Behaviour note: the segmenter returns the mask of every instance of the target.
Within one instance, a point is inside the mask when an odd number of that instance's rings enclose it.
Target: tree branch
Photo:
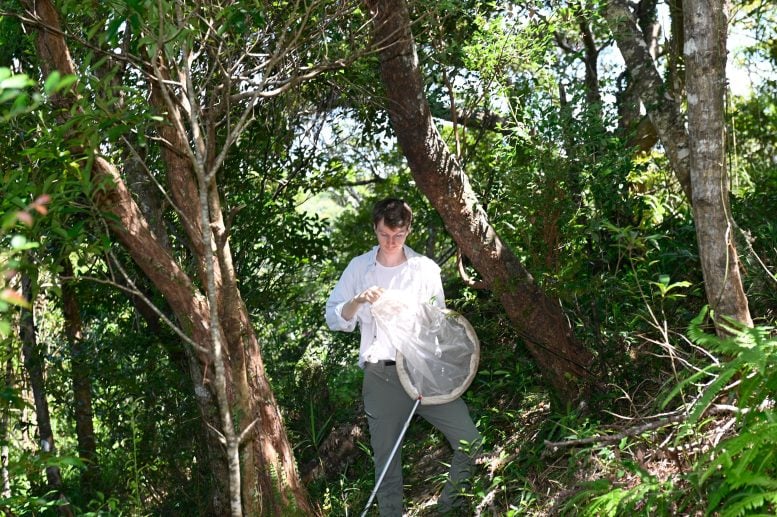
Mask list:
[[[459,247],[457,250],[457,267],[459,274],[461,278],[468,287],[478,290],[488,289],[488,285],[486,281],[482,280],[475,280],[466,270],[463,263],[463,256]]]

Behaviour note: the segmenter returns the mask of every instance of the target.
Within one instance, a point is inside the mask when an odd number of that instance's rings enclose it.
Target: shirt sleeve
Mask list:
[[[431,304],[441,309],[446,309],[445,296],[441,278],[440,269],[438,265],[429,259],[428,270],[425,275],[427,280],[428,300]]]
[[[432,297],[434,305],[441,309],[445,309],[445,292],[442,287],[442,279],[440,276],[440,270],[438,267],[435,275],[431,275],[432,281]]]
[[[327,300],[325,316],[328,327],[332,330],[339,331],[351,332],[355,329],[358,317],[354,316],[351,320],[345,320],[342,316],[342,310],[345,304],[357,294],[356,278],[354,262],[352,260],[341,276]]]
[[[445,296],[440,276],[439,274],[435,276],[435,284],[433,289],[435,293],[434,298],[434,305],[441,309],[446,309]]]

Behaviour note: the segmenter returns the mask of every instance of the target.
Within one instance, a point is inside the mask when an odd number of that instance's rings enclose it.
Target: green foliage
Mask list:
[[[50,198],[43,196],[29,201],[27,188],[11,180],[11,173],[5,171],[7,165],[4,159],[0,159],[0,171],[8,183],[2,186],[0,201],[0,338],[6,338],[10,333],[10,324],[6,315],[12,306],[27,306],[26,302],[19,292],[8,286],[8,281],[21,266],[22,252],[38,247],[37,242],[31,241],[24,235],[18,232],[18,222],[31,227],[34,223],[33,214],[45,215],[47,211],[47,204]],[[0,67],[0,125],[3,129],[14,119],[35,109],[38,101],[35,96],[31,96],[27,93],[33,83],[26,75],[14,74],[8,68]],[[57,83],[58,78],[52,82]]]
[[[734,399],[736,406],[736,432],[727,436],[701,454],[687,458],[688,468],[661,480],[632,459],[611,457],[606,468],[606,476],[587,483],[563,504],[566,513],[577,515],[661,515],[701,511],[706,515],[738,516],[772,514],[777,506],[777,458],[774,453],[777,439],[773,401],[777,393],[777,377],[772,366],[777,358],[777,342],[773,327],[748,328],[733,324],[728,328],[729,334],[723,337],[708,333],[703,326],[707,316],[706,307],[691,323],[687,336],[706,353],[698,357],[705,359],[713,358],[713,363],[705,368],[698,368],[669,390],[664,403],[674,401],[678,395],[685,392],[685,399],[693,401],[687,408],[688,419],[680,430],[676,443],[682,443],[683,437],[696,437],[715,432],[720,424],[706,415],[712,404]],[[625,438],[621,443],[620,450],[631,441]],[[578,454],[590,454],[591,450],[585,449]]]
[[[693,343],[667,348],[704,302],[693,226],[661,151],[636,157],[618,137],[612,69],[600,78],[605,106],[590,106],[580,74],[579,16],[589,23],[600,45],[609,38],[596,11],[545,2],[413,1],[414,28],[433,112],[438,117],[498,115],[497,128],[437,124],[465,169],[500,237],[520,258],[544,290],[562,303],[579,339],[596,353],[603,383],[589,414],[551,414],[547,393],[521,338],[490,291],[473,291],[460,281],[450,258],[456,249],[442,222],[412,182],[383,110],[376,55],[291,89],[282,98],[264,99],[253,107],[254,124],[240,136],[218,176],[219,194],[230,220],[229,242],[243,295],[260,338],[262,355],[301,467],[316,459],[330,429],[357,420],[361,375],[356,364],[357,336],[328,332],[322,323],[325,298],[349,259],[375,245],[369,215],[372,202],[389,194],[406,198],[417,212],[409,245],[442,261],[448,303],[471,319],[483,343],[481,369],[466,397],[489,448],[468,500],[470,507],[505,515],[550,514],[548,495],[564,488],[584,488],[560,505],[568,514],[669,514],[704,510],[734,515],[774,510],[774,380],[771,330],[732,329],[731,339],[706,335],[701,315],[687,333]],[[35,94],[30,80],[0,68],[0,116],[5,138],[0,155],[0,274],[32,266],[55,278],[63,256],[75,262],[77,277],[108,278],[107,249],[129,264],[96,223],[88,201],[95,189],[88,160],[75,160],[68,149],[87,148],[126,165],[131,145],[149,167],[141,176],[167,184],[156,126],[163,115],[150,112],[143,65],[158,52],[175,64],[188,49],[204,58],[192,64],[196,86],[213,86],[230,67],[218,66],[245,51],[268,54],[303,21],[291,2],[233,2],[227,5],[140,1],[90,3],[58,1],[79,79],[50,76]],[[62,466],[68,497],[83,515],[156,514],[206,514],[209,480],[203,448],[204,437],[178,338],[143,321],[122,293],[82,280],[76,287],[84,319],[86,367],[92,375],[100,478],[92,491],[80,487],[83,465],[77,464],[70,373],[56,284],[47,289],[42,329],[60,458],[40,458],[13,444],[14,499],[2,502],[19,514],[53,511],[41,474],[48,461]],[[731,108],[733,212],[740,227],[751,308],[761,321],[772,322],[777,311],[774,270],[777,253],[774,86],[765,84],[752,98],[735,100]],[[634,457],[647,435],[573,454],[567,465],[547,457],[542,441],[597,436],[610,411],[641,409],[656,397],[668,406],[695,399],[683,437],[699,435],[711,424],[704,412],[723,396],[734,397],[741,408],[738,432],[703,456],[678,459],[692,474],[660,478]],[[353,42],[363,42],[369,13],[359,4],[347,20],[334,21],[331,2],[309,3],[311,45],[294,48],[279,65],[277,84],[283,84],[294,67],[347,56]],[[351,515],[364,504],[374,482],[366,440],[354,461],[333,478],[316,480],[307,488],[328,515]],[[0,19],[0,62],[35,69],[28,37],[13,18]],[[420,422],[407,438],[406,465],[446,445]],[[176,214],[169,210],[160,218],[175,255],[190,273],[196,271]],[[65,124],[35,108],[68,88],[76,88],[80,102]],[[433,469],[408,479],[415,502],[439,488],[444,467],[431,460]],[[239,97],[245,78],[231,77],[234,90],[202,95],[210,114]],[[21,300],[4,289],[0,295],[0,335],[11,335],[10,315]],[[18,415],[25,405],[19,389],[4,385],[0,398],[4,414]],[[666,355],[676,351],[698,368],[696,375],[667,366]],[[159,294],[129,265],[137,284],[167,312]],[[217,147],[226,139],[221,123],[234,117],[240,107],[234,104],[214,130]],[[711,365],[700,361],[696,346],[725,358]],[[22,251],[34,251],[35,264],[22,261]],[[771,52],[767,37],[758,52]],[[149,193],[134,192],[141,205]]]
[[[714,512],[724,516],[738,516],[751,514],[755,512],[773,511],[777,506],[777,462],[774,457],[777,446],[777,423],[760,421],[744,428],[739,435],[726,440],[700,463],[700,482],[709,490],[708,515]]]
[[[691,415],[691,423],[695,423],[708,408],[710,404],[728,389],[729,381],[739,377],[737,393],[740,407],[747,408],[760,407],[777,386],[777,377],[771,378],[771,365],[777,354],[777,342],[772,338],[773,328],[760,326],[752,328],[743,327],[732,322],[727,326],[733,337],[722,338],[706,332],[704,325],[707,315],[707,307],[690,324],[688,334],[689,338],[698,345],[712,352],[721,354],[726,360],[711,365],[691,375],[672,390],[667,397],[665,405],[684,389],[705,379],[709,379],[702,395],[695,401]]]
[[[34,109],[39,101],[39,96],[30,96],[28,90],[35,84],[29,77],[23,74],[15,74],[8,68],[4,67],[0,67],[0,123],[6,123],[12,119],[30,111]],[[52,74],[47,81],[48,88],[54,89],[58,87],[60,83],[59,74]]]
[[[698,418],[711,401],[722,395],[734,396],[740,412],[738,434],[722,441],[699,460],[694,469],[697,476],[694,480],[707,496],[707,512],[730,516],[748,515],[757,512],[774,512],[777,507],[777,458],[775,454],[777,439],[773,401],[777,395],[777,378],[773,366],[777,356],[777,338],[772,327],[745,328],[732,325],[729,329],[731,335],[722,337],[702,333],[695,329],[697,342],[704,344],[705,348],[726,358],[715,372],[715,380],[706,387],[702,397],[694,405],[692,416]],[[733,391],[718,380],[734,378],[738,380]]]
[[[677,510],[673,500],[681,494],[671,479],[662,481],[634,462],[624,460],[617,465],[620,469],[616,473],[614,482],[609,479],[599,479],[585,483],[583,487],[563,503],[560,515],[603,516],[612,517],[622,515],[638,515],[645,516],[674,514]],[[626,485],[626,477],[630,478],[631,487]]]
[[[733,215],[740,227],[737,243],[748,271],[748,298],[751,305],[758,308],[765,321],[772,321],[777,313],[777,277],[775,273],[777,252],[777,226],[774,222],[777,218],[777,164],[773,161],[777,147],[777,105],[774,100],[777,85],[772,84],[761,91],[755,92],[746,99],[736,98],[729,117],[733,135],[729,147],[732,151],[731,161],[732,203]]]

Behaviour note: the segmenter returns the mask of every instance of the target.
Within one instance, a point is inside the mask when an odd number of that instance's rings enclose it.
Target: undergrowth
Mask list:
[[[530,362],[515,361],[515,351],[490,351],[486,354],[512,354],[510,358],[488,357],[466,397],[486,442],[471,489],[466,493],[467,515],[568,515],[572,516],[667,515],[741,516],[774,514],[777,510],[777,424],[773,402],[777,393],[777,374],[771,366],[777,361],[777,338],[772,327],[747,328],[729,323],[728,336],[720,337],[703,328],[708,315],[705,309],[691,324],[683,343],[693,354],[676,351],[676,359],[682,362],[676,382],[669,382],[653,404],[627,416],[606,411],[554,412]],[[404,446],[407,516],[434,516],[433,503],[445,479],[449,451],[441,436],[420,420],[412,425]],[[369,465],[361,464],[357,481],[346,476],[327,484],[330,515],[350,515],[360,512],[372,487]],[[361,461],[369,463],[369,451],[365,443]]]
[[[716,515],[724,516],[773,515],[777,510],[777,423],[775,419],[774,402],[777,391],[777,374],[772,366],[777,359],[777,341],[773,328],[764,326],[749,328],[729,322],[726,328],[728,336],[720,337],[705,330],[703,324],[707,316],[706,308],[691,324],[687,334],[690,342],[704,360],[686,364],[682,371],[689,372],[663,396],[655,410],[662,412],[643,426],[644,431],[629,436],[629,429],[640,430],[640,426],[621,428],[619,433],[601,431],[599,443],[569,453],[572,458],[607,456],[611,458],[597,478],[584,482],[558,505],[558,513],[562,515],[616,516],[621,515]],[[621,438],[612,445],[612,437]]]

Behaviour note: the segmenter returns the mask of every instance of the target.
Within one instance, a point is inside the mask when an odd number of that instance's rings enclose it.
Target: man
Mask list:
[[[411,230],[412,212],[409,206],[400,199],[388,198],[377,203],[373,209],[373,225],[378,243],[372,250],[353,259],[346,268],[331,294],[326,306],[326,320],[332,330],[352,332],[359,323],[361,336],[359,356],[359,365],[364,371],[362,394],[369,425],[371,442],[375,463],[375,477],[377,482],[415,402],[403,389],[396,371],[396,350],[375,323],[369,307],[388,289],[399,290],[408,301],[433,304],[443,309],[445,302],[439,267],[432,260],[415,252],[403,244]],[[469,477],[472,459],[462,445],[469,444],[474,451],[481,438],[464,401],[459,399],[441,405],[418,405],[418,413],[443,433],[454,450],[448,480],[438,500],[438,511],[449,512],[462,503],[456,496]],[[403,490],[401,456],[399,450],[391,463],[377,493],[380,516],[401,516],[403,512]]]

